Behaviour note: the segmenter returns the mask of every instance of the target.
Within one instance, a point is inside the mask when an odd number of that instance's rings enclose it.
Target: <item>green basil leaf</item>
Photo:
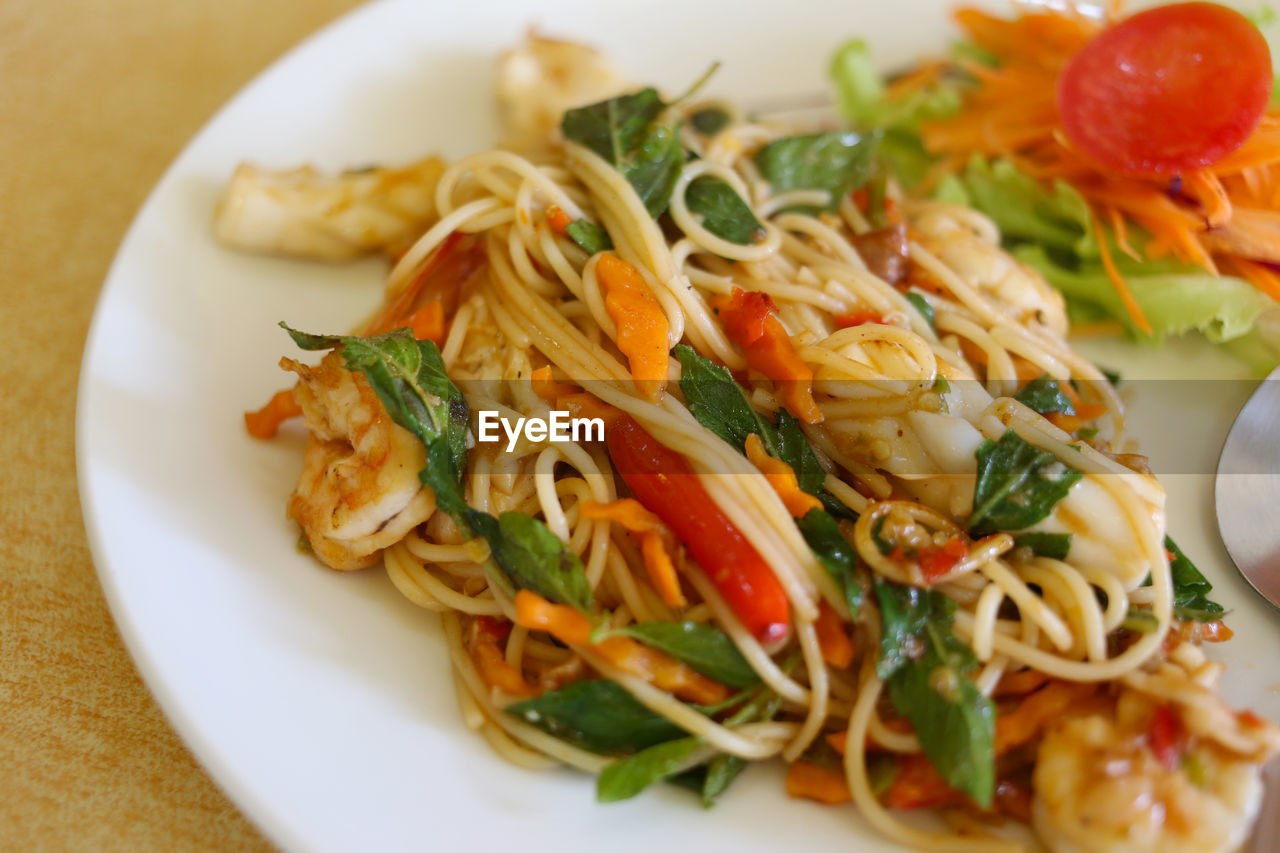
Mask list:
[[[949,629],[932,624],[926,628],[927,650],[923,658],[906,666],[887,683],[894,708],[912,723],[924,753],[949,785],[967,794],[984,809],[993,799],[995,784],[994,730],[996,713],[994,705],[965,674],[953,652],[960,642],[944,643],[943,637],[954,638]]]
[[[856,521],[858,517],[857,513],[841,501],[830,492],[824,489],[818,496],[822,502],[824,510],[837,519],[842,519],[852,521]]]
[[[715,235],[730,242],[741,245],[752,245],[765,237],[764,228],[751,209],[730,184],[721,178],[709,175],[702,175],[692,181],[687,188],[685,198],[690,211],[702,217],[702,226]]]
[[[940,592],[892,582],[876,577],[873,586],[881,616],[881,635],[877,674],[885,682],[923,652],[921,638],[930,622],[937,621],[950,626],[956,604]]]
[[[919,293],[914,291],[910,291],[905,294],[905,298],[913,305],[926,321],[932,330],[937,334],[936,321],[936,313],[934,307],[928,302],[926,298]],[[939,379],[945,379],[939,375]]]
[[[621,801],[635,796],[648,787],[684,771],[691,757],[704,747],[701,738],[686,737],[656,745],[606,766],[597,779],[597,801],[604,803]]]
[[[706,807],[711,807],[719,796],[724,793],[742,771],[748,766],[748,762],[740,757],[726,754],[721,754],[712,759],[707,766],[701,792],[702,803]]]
[[[813,509],[797,521],[797,525],[808,544],[842,592],[851,614],[857,615],[862,599],[862,589],[856,573],[858,563],[856,551],[850,542],[843,535],[835,518],[823,510]]]
[[[745,688],[760,683],[759,677],[727,635],[714,625],[687,621],[678,623],[674,622],[648,621],[627,626],[620,631],[639,640],[645,644],[668,654],[710,679],[734,688]]]
[[[507,706],[504,711],[578,747],[601,754],[616,754],[640,750],[684,736],[685,732],[670,721],[645,707],[617,683],[604,679],[573,682],[557,690]]]
[[[970,531],[975,535],[985,535],[993,532],[1025,529],[1048,517],[1057,503],[1067,496],[1070,489],[1084,475],[1059,461],[1055,456],[1028,443],[1012,430],[1008,430],[997,443],[987,439],[977,450],[978,474],[975,488],[974,509],[969,521]]]
[[[799,421],[784,409],[779,409],[776,430],[776,448],[768,448],[771,453],[790,465],[796,475],[800,489],[812,495],[817,495],[823,490],[826,474],[801,428]]]
[[[757,151],[753,159],[775,194],[796,190],[826,190],[831,200],[821,209],[834,210],[848,193],[864,184],[872,173],[879,137],[848,131],[840,131],[796,136],[780,139],[770,143]]]
[[[993,797],[995,780],[994,736],[995,709],[993,703],[979,691],[967,674],[978,663],[971,649],[951,630],[956,604],[940,592],[916,588],[877,578],[874,587],[881,610],[882,628],[877,674],[886,682],[894,708],[912,723],[924,752],[947,783],[986,807]]]
[[[1032,380],[1017,393],[1013,398],[1041,414],[1047,414],[1055,412],[1071,415],[1075,414],[1074,406],[1070,399],[1063,391],[1057,381],[1046,374]]]
[[[714,136],[730,123],[731,117],[727,111],[717,107],[708,107],[697,111],[690,117],[690,123],[697,132],[708,137]]]
[[[680,344],[672,351],[682,365],[680,388],[690,411],[700,423],[738,451],[743,453],[747,437],[753,433],[760,435],[767,449],[772,453],[777,449],[773,426],[751,405],[744,391],[733,378],[728,369],[698,354],[688,345]]]
[[[516,586],[537,593],[550,601],[569,605],[585,612],[590,610],[591,592],[582,563],[541,521],[522,513],[508,512],[495,519],[491,514],[469,508],[464,514],[469,525],[489,542],[492,558]]]
[[[1211,584],[1171,538],[1166,536],[1164,546],[1172,556],[1170,567],[1174,590],[1173,598],[1175,618],[1186,621],[1217,621],[1225,611],[1223,607],[1207,597],[1212,590]]]
[[[1031,532],[1014,537],[1014,547],[1029,547],[1036,555],[1064,561],[1069,553],[1073,535],[1068,533]]]
[[[592,150],[616,168],[634,188],[651,216],[656,218],[665,210],[685,159],[677,128],[660,121],[668,107],[653,87],[565,112],[561,126],[565,137]]]
[[[586,219],[579,219],[570,223],[566,228],[566,234],[581,248],[591,256],[613,248],[613,244],[608,232],[598,225]]]

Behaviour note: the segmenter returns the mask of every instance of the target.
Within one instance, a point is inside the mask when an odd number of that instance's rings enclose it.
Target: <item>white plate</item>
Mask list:
[[[293,348],[276,321],[318,331],[346,330],[378,301],[384,266],[375,262],[333,268],[237,255],[215,246],[208,226],[218,192],[238,161],[284,166],[309,161],[324,167],[407,161],[433,149],[454,157],[490,145],[495,130],[491,94],[493,57],[532,24],[601,45],[633,76],[678,91],[717,58],[724,63],[708,92],[756,99],[821,89],[826,58],[846,35],[865,34],[886,67],[943,47],[952,36],[940,2],[851,3],[846,0],[793,0],[768,12],[737,0],[661,0],[637,3],[544,0],[533,14],[515,0],[477,0],[447,5],[384,1],[347,16],[282,59],[227,106],[175,162],[142,210],[119,251],[99,304],[82,368],[77,438],[82,497],[93,553],[116,620],[147,682],[181,735],[230,796],[283,847],[300,850],[484,849],[516,839],[524,850],[664,849],[770,851],[831,841],[881,849],[852,812],[786,799],[778,768],[752,768],[715,809],[705,813],[683,792],[661,789],[620,805],[596,806],[590,778],[567,771],[536,774],[510,767],[461,725],[437,621],[399,596],[381,572],[330,573],[294,550],[297,533],[282,509],[300,465],[301,432],[294,428],[272,443],[247,438],[240,417],[288,381],[274,364]],[[1213,579],[1240,638],[1229,647],[1228,695],[1279,719],[1280,622],[1235,576],[1215,535],[1208,477],[1171,479],[1170,528]],[[1151,419],[1174,454],[1191,445],[1215,455],[1232,413],[1222,409],[1193,427],[1158,410]],[[1151,372],[1182,369],[1172,352],[1139,354]],[[1122,347],[1108,356],[1113,367],[1136,356]],[[1202,352],[1187,356],[1203,369]]]

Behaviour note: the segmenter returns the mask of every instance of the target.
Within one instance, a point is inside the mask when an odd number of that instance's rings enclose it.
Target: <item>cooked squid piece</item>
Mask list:
[[[300,524],[316,555],[329,567],[343,571],[376,565],[383,549],[399,541],[415,526],[431,517],[435,509],[434,493],[419,482],[418,473],[426,464],[424,445],[411,433],[394,423],[366,379],[343,368],[340,354],[330,353],[314,368],[285,357],[280,366],[297,373],[300,380],[295,392],[311,435],[304,454],[303,470],[288,504],[288,515]]]
[[[1040,746],[1034,775],[1033,826],[1051,853],[1232,853],[1244,842],[1262,801],[1261,764],[1280,747],[1280,729],[1248,714],[1235,714],[1215,693],[1222,664],[1207,662],[1201,650],[1190,644],[1180,644],[1165,662],[1151,664],[1125,678],[1111,713],[1065,718],[1050,728]]]
[[[437,157],[429,157],[402,169],[374,167],[331,175],[306,166],[277,172],[242,163],[236,170],[216,210],[214,226],[216,238],[231,248],[323,261],[346,261],[381,250],[400,252],[436,217],[434,190],[445,165]]]
[[[530,31],[521,45],[504,53],[499,62],[496,93],[503,120],[505,139],[518,143],[544,139],[557,129],[566,110],[613,96],[627,89],[631,82],[616,70],[603,54],[583,44],[546,37]]]

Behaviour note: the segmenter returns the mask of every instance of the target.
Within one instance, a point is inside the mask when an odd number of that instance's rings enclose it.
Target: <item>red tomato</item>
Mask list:
[[[1150,733],[1150,746],[1158,761],[1168,769],[1176,768],[1187,745],[1188,733],[1180,716],[1166,705],[1161,705],[1156,710],[1152,723],[1152,729]]]
[[[630,417],[622,416],[609,431],[607,441],[612,462],[636,499],[668,525],[703,569],[747,629],[762,642],[770,645],[787,637],[790,623],[790,603],[782,586],[766,562],[711,499],[683,457],[658,442]]]
[[[1258,28],[1240,13],[1212,3],[1194,2],[1161,7],[1138,13],[1097,34],[1067,63],[1059,79],[1057,101],[1062,126],[1073,145],[1104,167],[1134,176],[1161,176],[1209,166],[1243,144],[1257,126],[1269,102],[1273,79],[1270,51]]]

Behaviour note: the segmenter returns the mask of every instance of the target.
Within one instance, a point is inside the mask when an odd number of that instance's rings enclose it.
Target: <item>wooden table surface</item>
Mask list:
[[[111,259],[131,219],[171,159],[228,98],[289,47],[351,7],[357,0],[216,0],[0,0],[0,333],[4,354],[0,359],[0,751],[0,850],[271,850],[271,846],[211,781],[166,722],[121,643],[99,586],[86,541],[77,492],[73,432],[79,363],[92,311]]]

